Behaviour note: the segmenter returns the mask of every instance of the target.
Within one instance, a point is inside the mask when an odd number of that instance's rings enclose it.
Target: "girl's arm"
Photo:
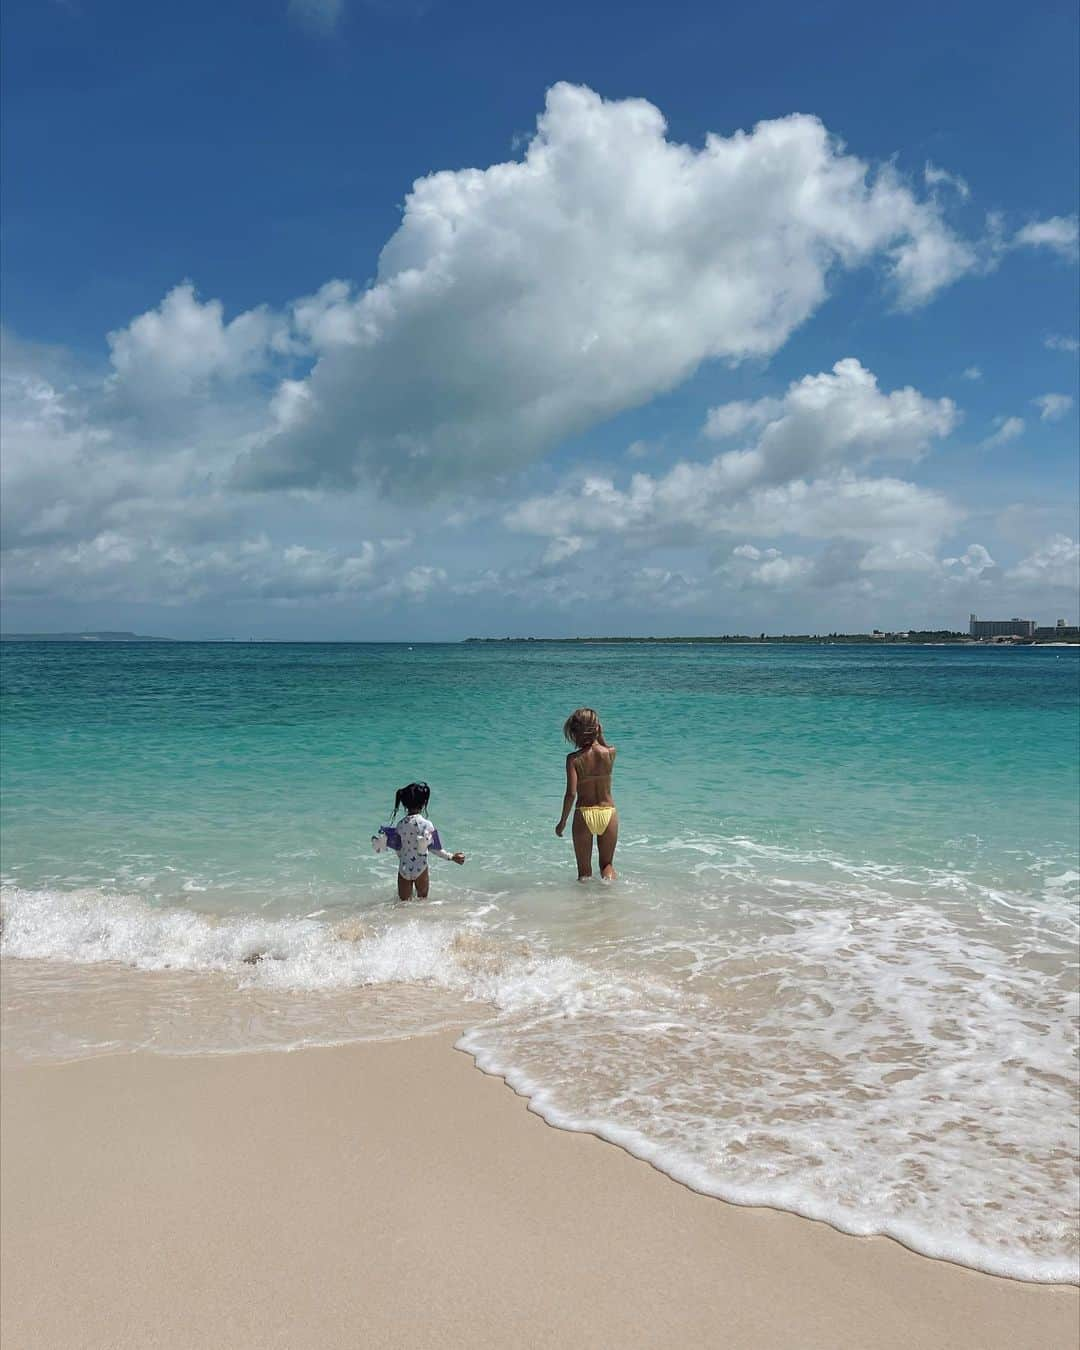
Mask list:
[[[392,826],[382,826],[377,834],[372,837],[373,846],[376,852],[381,852],[388,848],[396,852],[401,852],[401,843],[399,831]]]
[[[464,853],[458,852],[452,853],[444,849],[437,829],[433,829],[432,835],[427,851],[446,860],[461,864],[466,861]]]
[[[556,835],[561,837],[565,829],[566,823],[573,808],[577,793],[577,787],[576,754],[572,753],[566,758],[566,789],[563,800],[561,817],[555,828]]]
[[[460,852],[452,853],[444,849],[440,848],[429,847],[428,852],[449,861],[452,861],[458,864],[463,864],[466,860],[464,853]]]

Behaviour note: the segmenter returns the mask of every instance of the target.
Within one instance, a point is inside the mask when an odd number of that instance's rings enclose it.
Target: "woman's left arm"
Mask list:
[[[576,756],[572,754],[567,756],[566,763],[566,789],[563,801],[561,817],[555,828],[556,836],[562,836],[577,795],[577,774],[575,760]]]

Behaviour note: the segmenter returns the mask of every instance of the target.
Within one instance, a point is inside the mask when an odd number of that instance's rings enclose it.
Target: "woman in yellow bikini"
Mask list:
[[[611,794],[611,780],[616,750],[606,743],[598,714],[592,708],[578,708],[567,720],[563,727],[565,738],[577,747],[566,756],[566,787],[561,818],[555,828],[556,835],[562,837],[570,814],[573,809],[572,834],[580,883],[592,878],[592,840],[596,838],[601,877],[605,880],[615,879],[613,857],[618,837],[618,818]]]

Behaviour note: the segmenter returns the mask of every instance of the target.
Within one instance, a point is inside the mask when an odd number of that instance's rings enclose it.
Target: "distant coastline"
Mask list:
[[[305,646],[342,645],[409,646],[489,644],[508,645],[854,645],[881,646],[908,645],[937,646],[1079,646],[1080,640],[1070,637],[1064,640],[1012,637],[973,639],[967,634],[948,631],[912,631],[907,633],[735,635],[538,637],[532,636],[470,637],[437,641],[426,640],[341,638],[175,638],[120,631],[22,633],[10,632],[0,633],[0,642],[133,644],[296,645]]]
[[[80,642],[121,642],[136,643],[173,642],[171,638],[137,634],[133,632],[123,631],[86,631],[80,632],[34,633],[0,633],[0,641]]]
[[[1060,641],[1045,641],[1034,639],[973,639],[967,633],[944,631],[912,631],[905,633],[844,634],[840,633],[821,634],[743,635],[653,637],[609,636],[560,637],[467,637],[464,643],[594,645],[774,645],[791,644],[814,645],[955,645],[978,646],[1002,645],[1075,646],[1078,640]]]
[[[948,631],[927,631],[902,634],[840,634],[726,635],[695,635],[664,637],[604,636],[554,637],[467,637],[465,643],[538,644],[655,644],[659,645],[698,644],[720,645],[724,644],[753,645],[785,644],[918,644],[937,643],[978,644],[966,634]]]

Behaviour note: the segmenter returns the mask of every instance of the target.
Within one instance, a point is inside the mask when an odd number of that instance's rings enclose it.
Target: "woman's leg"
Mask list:
[[[585,823],[580,810],[575,810],[573,818],[572,835],[578,871],[578,881],[584,881],[592,877],[592,847],[593,835]]]
[[[618,815],[616,811],[612,816],[607,828],[597,841],[598,855],[602,878],[606,880],[614,879],[617,875],[613,866],[613,858],[618,838]]]
[[[413,885],[413,880],[403,877],[399,872],[397,880],[398,896],[399,900],[406,901],[412,899]]]
[[[425,869],[416,880],[415,884],[418,898],[424,899],[428,898],[430,879],[429,869]]]

